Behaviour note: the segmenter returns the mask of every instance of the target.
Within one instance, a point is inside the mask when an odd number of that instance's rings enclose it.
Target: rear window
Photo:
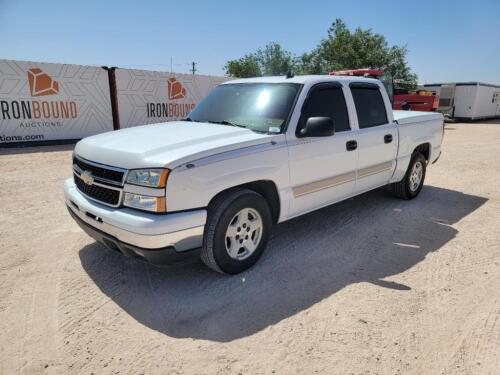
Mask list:
[[[358,87],[357,85],[351,85],[351,89],[356,109],[360,129],[361,128],[367,128],[382,125],[388,123],[386,110],[384,102],[378,86],[374,85],[367,86],[367,85],[362,84]]]

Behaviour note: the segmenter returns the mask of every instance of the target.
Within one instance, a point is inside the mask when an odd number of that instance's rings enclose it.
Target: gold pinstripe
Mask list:
[[[356,172],[350,172],[344,174],[328,178],[310,183],[298,186],[293,188],[293,193],[295,197],[298,197],[304,195],[335,186],[349,182],[354,181],[356,177]]]
[[[354,181],[356,178],[356,172],[350,172],[343,174],[312,182],[294,187],[292,190],[295,197],[299,197],[305,195],[325,189],[337,186],[346,183]],[[392,169],[392,161],[389,161],[361,169],[357,173],[357,178],[363,178]]]
[[[383,172],[392,168],[392,161],[381,163],[373,166],[367,167],[362,169],[358,171],[358,178],[361,178],[369,176],[375,174]]]

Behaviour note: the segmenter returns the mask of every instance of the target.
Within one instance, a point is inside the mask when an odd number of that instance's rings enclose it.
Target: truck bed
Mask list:
[[[443,115],[439,113],[427,112],[415,111],[411,111],[393,110],[394,119],[398,124],[402,125],[411,123],[431,121],[434,120],[438,120],[438,121],[443,119]]]

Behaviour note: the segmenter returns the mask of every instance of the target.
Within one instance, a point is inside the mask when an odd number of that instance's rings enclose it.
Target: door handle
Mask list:
[[[386,134],[384,137],[384,142],[387,143],[391,143],[393,139],[393,138],[392,134]]]
[[[357,149],[357,141],[353,140],[349,140],[351,141],[346,142],[346,150],[348,151],[352,151]]]

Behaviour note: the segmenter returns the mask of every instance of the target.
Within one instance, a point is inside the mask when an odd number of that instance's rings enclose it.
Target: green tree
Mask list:
[[[294,60],[291,52],[284,50],[278,42],[271,42],[262,49],[260,47],[255,54],[261,68],[261,70],[264,76],[270,76],[283,75],[294,69]]]
[[[228,61],[224,67],[227,75],[234,77],[242,78],[255,77],[262,76],[262,74],[259,63],[256,58],[255,54],[248,54],[239,59],[233,60]]]
[[[384,68],[385,71],[389,74],[393,81],[396,86],[410,90],[414,90],[417,86],[418,78],[416,74],[412,72],[406,61],[406,56],[408,51],[406,46],[394,46],[390,48],[388,62]]]
[[[255,53],[248,54],[239,59],[228,61],[224,68],[227,75],[234,77],[246,78],[247,77],[283,75],[294,68],[294,59],[290,51],[284,50],[280,44],[276,42],[271,42],[263,48],[259,48]]]
[[[332,71],[339,70],[362,68],[373,68],[382,69],[392,76],[395,82],[410,88],[416,86],[417,76],[412,72],[407,63],[406,58],[408,51],[406,46],[389,46],[383,35],[375,33],[370,29],[358,28],[352,33],[342,19],[337,19],[328,30],[327,38],[323,39],[313,51],[300,57],[297,63],[297,70],[302,74],[326,74]]]
[[[352,32],[341,18],[332,23],[328,30],[326,38],[320,41],[316,48],[299,56],[294,56],[277,42],[272,42],[255,52],[236,60],[230,60],[225,66],[226,74],[235,77],[246,77],[276,75],[283,75],[291,70],[298,74],[327,74],[332,71],[339,70],[362,68],[369,68],[382,69],[390,75],[395,83],[406,88],[416,88],[417,76],[411,70],[406,61],[408,50],[406,46],[389,46],[384,36],[374,32],[370,29],[357,28]]]
[[[324,60],[320,56],[316,49],[309,53],[305,53],[295,58],[295,68],[294,72],[298,74],[325,74],[325,72],[329,72]]]

